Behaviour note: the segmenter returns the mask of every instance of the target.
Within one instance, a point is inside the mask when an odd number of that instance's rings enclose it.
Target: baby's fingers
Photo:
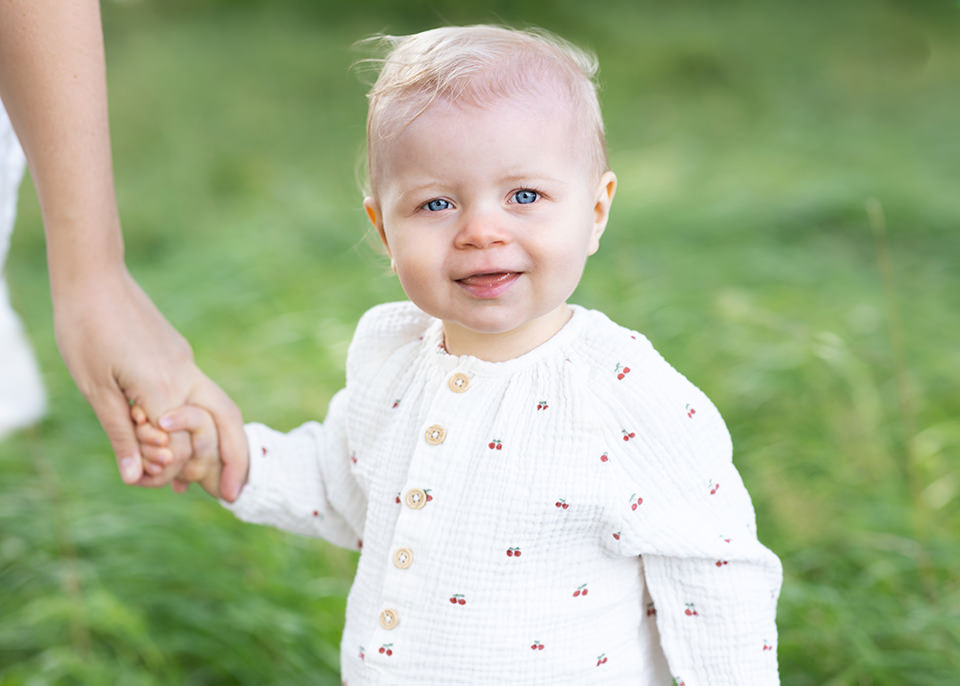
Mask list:
[[[148,423],[142,423],[135,426],[135,432],[138,442],[142,444],[151,445],[161,447],[166,447],[169,442],[169,438],[168,433]]]
[[[169,442],[168,434],[150,424],[146,414],[142,407],[134,404],[131,409],[131,417],[135,425],[135,432],[139,445],[144,470],[147,474],[155,476],[161,473],[164,467],[173,461],[172,451],[165,447]]]
[[[156,475],[162,472],[164,467],[172,463],[174,458],[172,451],[168,448],[155,446],[141,442],[139,446],[143,461],[144,468],[147,473],[152,475]]]
[[[136,425],[141,425],[147,421],[147,417],[145,412],[141,406],[137,405],[133,405],[131,409],[131,416],[133,420]]]
[[[189,405],[185,405],[162,416],[158,423],[166,432],[187,431],[192,434],[212,432],[216,429],[212,418],[208,411],[200,407]]]

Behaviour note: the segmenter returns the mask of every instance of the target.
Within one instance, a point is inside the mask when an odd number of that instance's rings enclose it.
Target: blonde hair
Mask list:
[[[369,103],[367,123],[367,191],[375,191],[378,173],[377,143],[394,135],[418,117],[436,100],[482,106],[499,98],[543,89],[544,76],[551,85],[559,85],[572,106],[574,114],[592,130],[589,155],[598,177],[608,169],[604,129],[596,85],[597,60],[593,55],[550,33],[539,29],[519,30],[490,25],[442,27],[406,36],[377,36],[369,40],[387,46],[386,58],[366,61],[382,65],[378,77],[367,95]]]

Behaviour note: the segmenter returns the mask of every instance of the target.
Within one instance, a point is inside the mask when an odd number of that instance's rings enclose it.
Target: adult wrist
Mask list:
[[[51,297],[55,313],[59,305],[76,302],[78,298],[89,299],[110,294],[115,295],[128,290],[130,286],[135,284],[122,259],[98,259],[93,264],[63,263],[57,265],[49,264]]]
[[[47,228],[47,260],[52,296],[55,300],[79,289],[99,288],[108,283],[117,283],[130,278],[125,263],[122,236],[117,222],[116,228],[94,232],[85,231],[79,226],[67,228],[61,227],[55,231]]]

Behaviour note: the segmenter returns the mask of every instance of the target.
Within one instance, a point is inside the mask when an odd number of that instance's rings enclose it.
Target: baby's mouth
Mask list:
[[[486,287],[492,287],[504,282],[516,276],[518,272],[493,272],[489,273],[475,274],[458,280],[459,283],[469,286]]]
[[[456,281],[458,285],[473,297],[481,299],[494,299],[505,293],[517,280],[521,276],[521,272],[500,271],[472,274]]]

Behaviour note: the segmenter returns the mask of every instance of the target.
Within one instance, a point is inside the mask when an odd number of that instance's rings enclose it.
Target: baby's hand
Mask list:
[[[187,431],[190,435],[190,453],[185,455],[175,454],[170,446],[169,433],[149,423],[142,408],[135,405],[131,412],[141,453],[145,461],[145,468],[149,474],[161,470],[163,466],[177,460],[185,462],[174,483],[175,490],[183,493],[189,483],[197,482],[213,497],[220,498],[219,484],[222,467],[217,429],[212,416],[205,408],[187,405],[165,415],[162,419],[173,431]]]

